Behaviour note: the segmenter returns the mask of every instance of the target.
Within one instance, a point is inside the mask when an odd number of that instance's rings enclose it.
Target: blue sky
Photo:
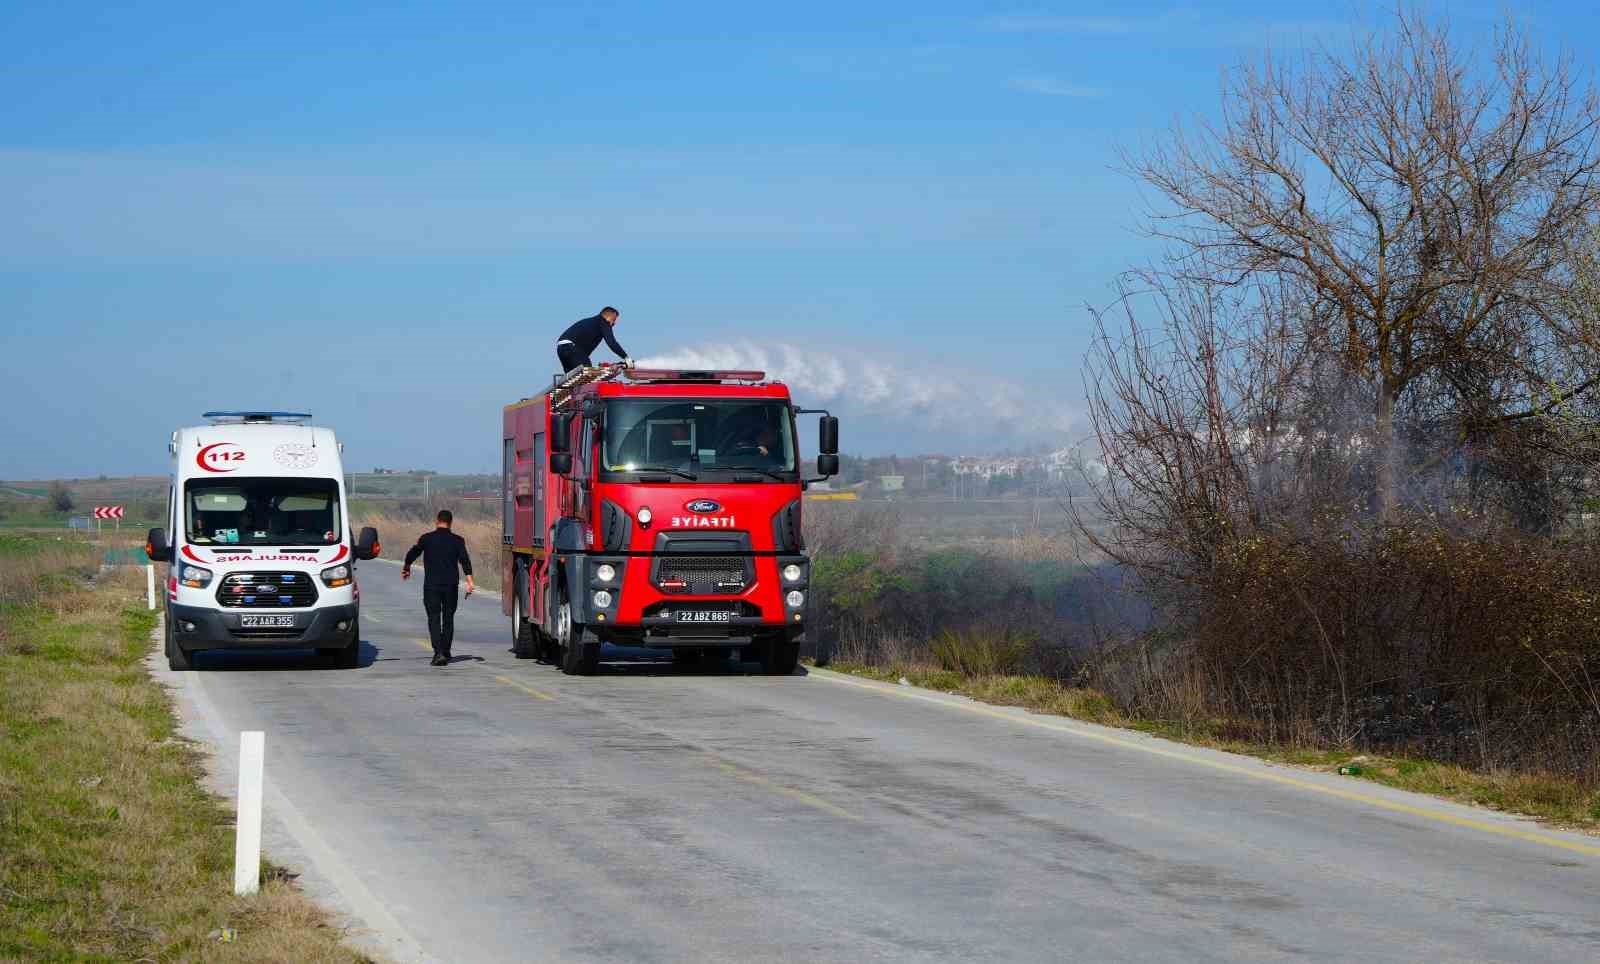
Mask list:
[[[1151,252],[1136,230],[1143,202],[1116,159],[1173,123],[1212,115],[1221,71],[1264,48],[1335,42],[1386,6],[1282,3],[764,4],[38,4],[0,1],[0,396],[0,479],[164,471],[166,435],[210,407],[305,407],[341,432],[351,464],[477,470],[495,466],[500,406],[549,382],[556,333],[607,302],[623,310],[618,337],[635,357],[731,352],[786,358],[802,402],[825,402],[844,417],[848,452],[975,451],[1058,441],[1080,408],[1088,304],[1107,302],[1115,274]],[[1517,10],[1538,37],[1583,52],[1600,32],[1583,7],[1544,3]],[[1482,33],[1502,8],[1443,4],[1464,34]],[[811,371],[846,372],[843,386]]]

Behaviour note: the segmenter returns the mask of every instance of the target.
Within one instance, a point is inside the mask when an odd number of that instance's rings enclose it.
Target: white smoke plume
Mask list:
[[[719,369],[757,369],[791,387],[796,402],[803,405],[837,405],[865,413],[923,421],[932,425],[970,425],[974,414],[992,419],[984,432],[1001,437],[1033,436],[1050,442],[1072,430],[1076,413],[1056,397],[1042,395],[1026,386],[987,375],[938,371],[913,359],[900,365],[866,358],[847,358],[785,344],[737,342],[694,349],[680,350],[637,360],[640,368]]]

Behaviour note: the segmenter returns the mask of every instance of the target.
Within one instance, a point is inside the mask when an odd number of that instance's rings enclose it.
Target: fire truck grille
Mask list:
[[[747,584],[747,571],[746,560],[739,557],[697,556],[662,559],[657,575],[657,586],[665,593],[692,595],[735,595],[743,592]]]
[[[304,608],[314,605],[319,596],[310,575],[305,573],[232,573],[221,579],[216,595],[218,602],[223,607],[237,609],[263,609]]]

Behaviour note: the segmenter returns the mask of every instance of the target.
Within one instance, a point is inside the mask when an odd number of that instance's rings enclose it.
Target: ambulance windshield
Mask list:
[[[185,504],[187,536],[189,543],[211,545],[274,546],[329,545],[339,543],[342,526],[337,485],[333,479],[233,478],[224,480],[192,480],[186,485]]]
[[[608,472],[631,472],[658,469],[699,472],[752,470],[770,474],[796,471],[795,449],[788,405],[770,399],[614,399],[607,404],[603,459]]]

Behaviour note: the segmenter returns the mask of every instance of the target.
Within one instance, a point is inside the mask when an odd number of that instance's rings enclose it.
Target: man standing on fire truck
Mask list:
[[[457,565],[465,575],[468,597],[475,591],[472,568],[465,541],[451,530],[453,515],[448,509],[437,512],[435,529],[421,536],[405,556],[401,572],[402,580],[409,580],[411,565],[421,555],[425,568],[424,585],[424,603],[434,655],[431,666],[448,666],[453,638],[453,622],[458,603]]]
[[[564,331],[557,342],[557,354],[564,373],[580,367],[592,366],[590,356],[603,340],[625,365],[632,365],[626,352],[615,339],[613,329],[619,318],[619,313],[614,307],[606,306],[598,314],[576,321]]]

